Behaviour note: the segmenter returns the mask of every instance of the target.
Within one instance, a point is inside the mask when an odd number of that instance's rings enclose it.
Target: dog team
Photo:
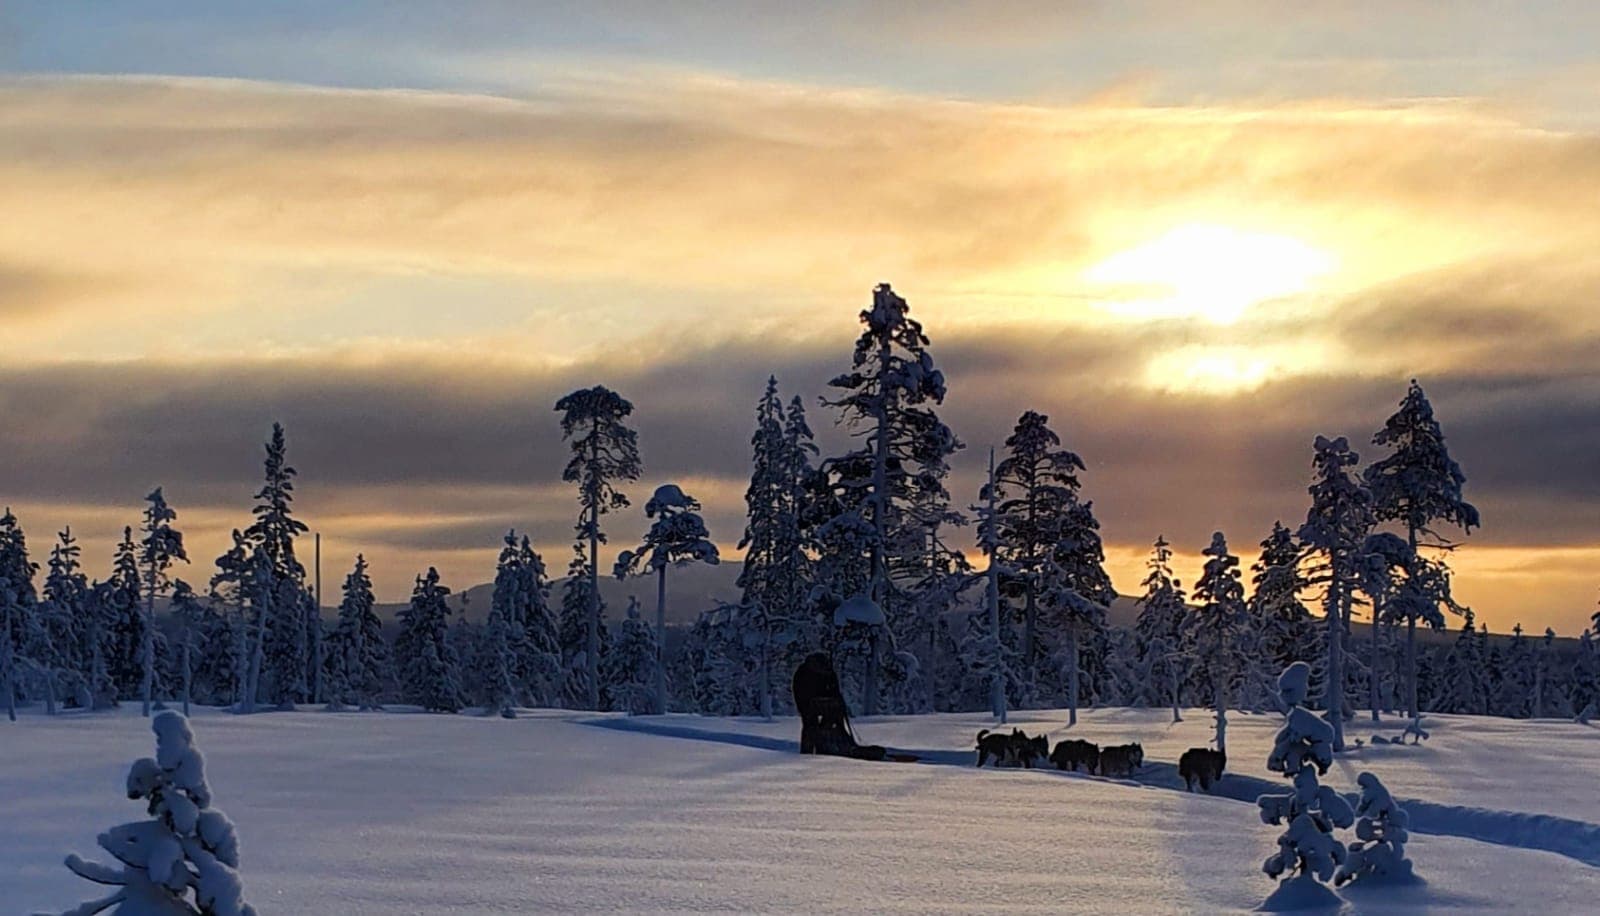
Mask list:
[[[1050,749],[1048,738],[1042,734],[1031,737],[1015,727],[1010,734],[980,730],[976,737],[977,766],[981,767],[992,760],[994,764],[1031,768],[1047,760],[1061,770],[1079,771],[1101,776],[1130,777],[1144,764],[1144,750],[1138,742],[1102,748],[1091,742],[1079,739],[1062,740]],[[1213,784],[1222,777],[1226,767],[1226,753],[1205,748],[1191,748],[1181,756],[1178,769],[1189,791],[1193,791],[1197,783],[1203,791],[1209,792]]]

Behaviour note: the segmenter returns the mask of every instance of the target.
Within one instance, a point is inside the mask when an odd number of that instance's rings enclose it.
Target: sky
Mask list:
[[[950,482],[958,504],[974,502],[984,458],[1025,409],[1039,410],[1083,460],[1116,585],[1131,593],[1157,534],[1174,543],[1190,579],[1215,529],[1248,558],[1276,520],[1304,521],[1313,437],[1346,435],[1370,461],[1373,435],[1416,377],[1430,395],[1484,522],[1453,555],[1457,594],[1494,628],[1582,630],[1600,595],[1600,71],[1592,50],[1600,8],[1584,2],[1511,4],[1166,2],[470,3],[12,3],[0,7],[0,499],[17,513],[40,560],[60,527],[71,524],[97,576],[151,488],[162,485],[188,537],[196,582],[247,518],[270,423],[287,425],[301,517],[322,534],[330,594],[358,550],[369,556],[381,599],[399,600],[429,564],[459,588],[488,580],[505,529],[530,531],[553,571],[565,568],[576,508],[553,402],[576,387],[605,383],[633,401],[645,467],[634,505],[667,480],[699,496],[726,555],[737,557],[754,406],[769,373],[809,404],[826,451],[845,441],[815,398],[847,361],[874,283],[891,282],[925,326],[951,389],[943,414],[966,444]],[[638,510],[611,520],[612,552],[632,545],[646,524]]]

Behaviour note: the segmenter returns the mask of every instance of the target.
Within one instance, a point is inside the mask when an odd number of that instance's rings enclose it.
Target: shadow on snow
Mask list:
[[[1600,825],[1562,817],[1397,799],[1409,814],[1411,833],[1465,838],[1493,844],[1555,853],[1600,868]],[[691,740],[712,742],[799,755],[799,741],[677,724],[643,718],[579,719],[586,726]],[[1081,779],[1181,792],[1187,791],[1174,763],[1150,760],[1131,778],[1109,778],[1043,767],[1033,770],[1043,778]],[[1284,792],[1289,785],[1285,782],[1229,772],[1213,787],[1212,796],[1253,804],[1261,794]],[[974,768],[975,758],[972,750],[894,749],[917,756],[916,764]],[[1360,799],[1356,793],[1346,795],[1353,806]]]

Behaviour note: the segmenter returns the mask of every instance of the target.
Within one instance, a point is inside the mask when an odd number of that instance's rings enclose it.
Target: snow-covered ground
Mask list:
[[[1278,831],[1259,823],[1253,806],[1225,796],[1247,797],[1263,770],[1274,717],[1235,716],[1229,730],[1231,776],[1215,798],[1172,791],[1169,764],[1207,735],[1207,714],[1193,710],[1175,727],[1163,711],[1091,710],[1071,734],[1103,743],[1142,740],[1149,763],[1136,784],[1037,772],[972,769],[968,751],[984,715],[887,718],[857,724],[864,740],[927,752],[930,764],[869,763],[794,755],[795,723],[677,717],[628,719],[548,712],[512,720],[415,714],[270,713],[245,718],[200,711],[194,724],[218,804],[239,826],[247,895],[262,913],[398,914],[557,911],[1052,912],[1183,913],[1249,910],[1274,888],[1258,870]],[[1417,912],[1417,906],[1497,912],[1589,913],[1599,898],[1600,813],[1600,732],[1570,723],[1505,721],[1430,716],[1433,738],[1420,748],[1368,747],[1340,759],[1325,782],[1352,791],[1359,769],[1375,770],[1398,798],[1429,806],[1408,851],[1428,883],[1391,902],[1352,893],[1355,912]],[[146,721],[127,712],[0,723],[0,904],[4,912],[58,911],[96,894],[60,864],[65,852],[95,853],[95,833],[143,814],[121,791],[127,764],[154,749]],[[1028,712],[1012,717],[1024,729],[1063,736],[1060,714]],[[1566,854],[1522,848],[1559,833]],[[1495,843],[1461,837],[1475,829]]]

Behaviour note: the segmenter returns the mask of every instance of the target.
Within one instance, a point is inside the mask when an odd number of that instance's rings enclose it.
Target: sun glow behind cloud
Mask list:
[[[1178,318],[1203,318],[1224,326],[1238,322],[1256,304],[1306,292],[1316,279],[1335,271],[1338,262],[1334,255],[1286,235],[1242,231],[1224,225],[1193,223],[1175,227],[1156,239],[1110,256],[1086,270],[1083,278],[1094,285],[1114,287],[1114,297],[1104,300],[1101,307],[1112,314],[1137,319]]]

